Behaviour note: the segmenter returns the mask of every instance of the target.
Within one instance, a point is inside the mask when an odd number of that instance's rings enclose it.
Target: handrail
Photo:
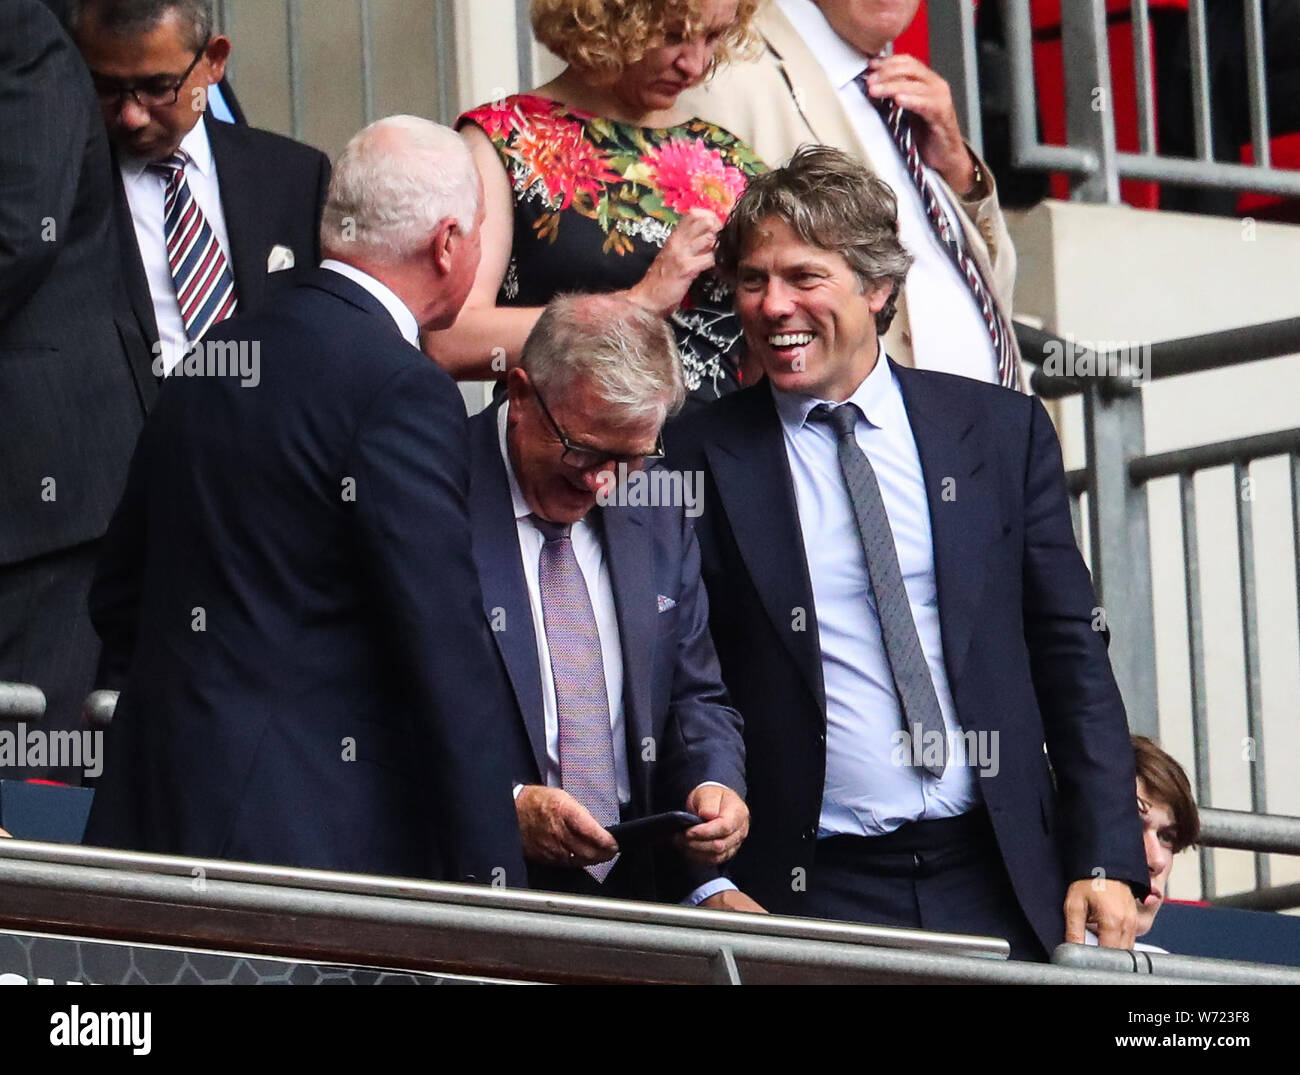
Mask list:
[[[1062,944],[1052,953],[1053,966],[1118,973],[1140,976],[1136,980],[1150,980],[1149,976],[1157,975],[1186,984],[1190,981],[1215,984],[1300,985],[1300,969],[1281,966],[1159,952],[1129,951],[1074,944]]]
[[[1252,812],[1205,808],[1198,810],[1201,826],[1200,844],[1211,847],[1300,855],[1300,818],[1280,815],[1258,814]]]
[[[0,721],[37,720],[44,716],[46,705],[46,697],[41,689],[29,684],[5,682],[0,682]]]
[[[548,894],[483,887],[239,864],[4,840],[0,845],[0,928],[286,957],[522,980],[565,982],[920,982],[1050,984],[1132,984],[1131,976],[1009,961],[1002,940]]]
[[[1300,317],[1296,317],[1151,343],[1142,375],[1143,380],[1157,380],[1240,365],[1244,363],[1300,353]],[[1031,386],[1036,394],[1048,399],[1061,398],[1079,393],[1094,384],[1108,397],[1131,394],[1136,386],[1132,376],[1102,374],[1085,377],[1049,373],[1043,366],[1047,354],[1068,349],[1078,364],[1094,369],[1122,368],[1128,356],[1112,352],[1097,354],[1090,349],[1056,334],[1018,322],[1012,323],[1024,359],[1036,367],[1031,374]]]

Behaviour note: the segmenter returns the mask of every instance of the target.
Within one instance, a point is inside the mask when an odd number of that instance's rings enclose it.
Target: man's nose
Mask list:
[[[766,285],[762,299],[762,311],[764,316],[772,320],[778,320],[789,315],[793,310],[792,296],[789,290],[781,281],[771,280]]]
[[[129,94],[124,94],[121,102],[114,110],[113,117],[116,124],[127,130],[138,130],[148,125],[150,121],[149,111],[141,105]]]

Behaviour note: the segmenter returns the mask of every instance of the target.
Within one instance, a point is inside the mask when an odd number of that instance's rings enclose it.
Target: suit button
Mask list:
[[[815,839],[817,834],[817,827],[815,826],[809,826],[805,831],[803,835],[805,840],[811,841]]]
[[[826,734],[823,732],[818,734],[818,740],[819,744],[824,746],[826,742]]]

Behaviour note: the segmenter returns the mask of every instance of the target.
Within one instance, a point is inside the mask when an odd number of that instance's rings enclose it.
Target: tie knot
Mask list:
[[[569,539],[571,528],[570,524],[559,524],[544,519],[534,513],[530,518],[535,526],[543,536],[546,543]]]
[[[169,179],[178,174],[183,173],[192,159],[186,151],[178,149],[174,154],[164,160],[152,163],[149,167],[150,170]]]
[[[856,405],[849,403],[834,405],[822,403],[814,407],[809,414],[809,419],[830,424],[839,437],[852,436],[857,422],[858,412]]]

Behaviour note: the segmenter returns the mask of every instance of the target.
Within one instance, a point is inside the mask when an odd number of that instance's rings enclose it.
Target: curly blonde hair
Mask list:
[[[704,0],[531,0],[530,15],[535,37],[545,47],[574,68],[599,75],[616,75],[642,58],[649,51],[664,44],[669,25],[685,39],[691,39],[703,31],[701,12]],[[716,46],[713,68],[745,53],[754,43],[749,29],[759,0],[739,0],[736,19]]]

